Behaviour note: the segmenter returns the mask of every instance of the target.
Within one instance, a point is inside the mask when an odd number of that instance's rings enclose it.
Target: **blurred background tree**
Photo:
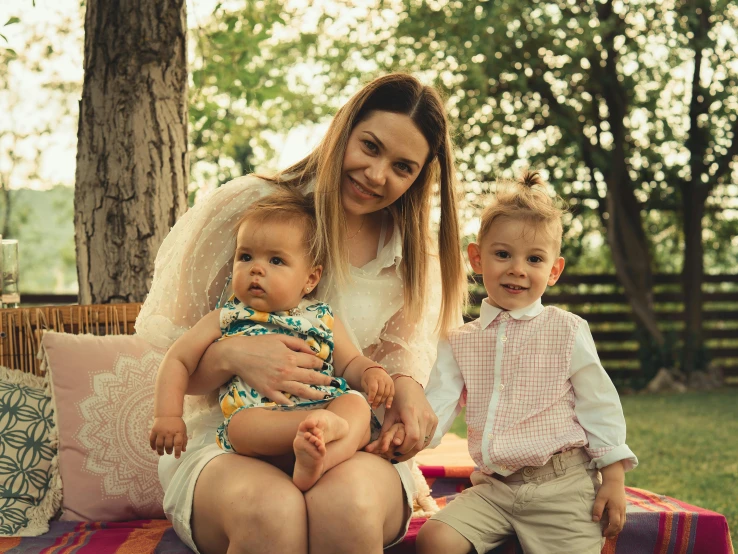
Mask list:
[[[738,195],[735,140],[738,108],[738,6],[729,0],[603,1],[557,0],[521,2],[504,1],[386,0],[303,2],[271,0],[216,2],[208,16],[190,26],[190,81],[191,203],[198,189],[208,190],[250,170],[277,170],[287,135],[326,122],[345,99],[370,77],[391,70],[409,71],[445,90],[456,140],[460,177],[465,189],[464,219],[466,234],[474,233],[477,210],[497,177],[511,177],[526,165],[540,169],[571,207],[564,238],[568,272],[617,273],[642,328],[656,348],[664,343],[652,304],[653,273],[682,273],[688,333],[683,367],[696,367],[695,353],[701,341],[701,277],[704,272],[736,272]]]

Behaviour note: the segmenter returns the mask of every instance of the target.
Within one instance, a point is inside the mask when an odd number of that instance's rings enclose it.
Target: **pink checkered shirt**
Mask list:
[[[510,313],[488,305],[482,307],[482,317],[455,330],[439,346],[439,355],[426,391],[429,401],[439,417],[439,425],[431,445],[437,445],[463,404],[462,391],[466,391],[466,417],[470,454],[482,472],[508,475],[525,466],[543,466],[556,452],[584,446],[593,460],[590,467],[602,467],[623,459],[627,470],[636,466],[638,461],[625,443],[625,423],[617,393],[600,364],[586,323],[578,316],[554,307],[543,308],[539,303]],[[580,350],[574,364],[571,359],[576,350]]]

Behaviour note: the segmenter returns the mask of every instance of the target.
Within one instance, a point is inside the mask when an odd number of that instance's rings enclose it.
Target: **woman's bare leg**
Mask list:
[[[312,489],[305,493],[308,517],[309,552],[327,554],[350,552],[356,554],[381,554],[384,545],[389,544],[397,538],[411,514],[407,504],[399,475],[389,462],[377,456],[363,452],[357,452],[354,456],[325,473]]]
[[[280,552],[307,554],[307,513],[303,494],[293,484],[289,476],[267,462],[243,456],[228,454],[217,457],[207,464],[198,478],[194,493],[192,521],[193,538],[201,554],[256,554]]]
[[[348,459],[370,441],[370,421],[371,413],[365,398],[355,394],[346,394],[334,399],[325,410],[312,411],[299,425],[297,435],[294,439],[295,466],[293,476],[293,482],[300,490],[308,491],[325,472]],[[342,426],[337,425],[332,418],[345,422]]]

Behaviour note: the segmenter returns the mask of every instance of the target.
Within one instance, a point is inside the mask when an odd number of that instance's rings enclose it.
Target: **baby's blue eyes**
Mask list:
[[[284,265],[283,259],[277,256],[270,258],[269,263],[275,265]],[[248,262],[252,260],[252,256],[249,254],[241,254],[239,257],[239,261],[244,262]]]
[[[528,258],[528,261],[532,263],[539,263],[543,261],[543,260],[541,257],[537,256],[532,256]]]
[[[508,252],[504,251],[499,251],[495,253],[496,256],[500,258],[506,259],[510,256]]]

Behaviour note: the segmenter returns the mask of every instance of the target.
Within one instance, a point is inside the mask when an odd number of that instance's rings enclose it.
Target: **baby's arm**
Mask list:
[[[176,341],[167,352],[158,370],[155,390],[154,421],[150,435],[150,447],[160,455],[173,453],[178,459],[181,451],[185,451],[187,442],[186,427],[182,418],[184,398],[190,376],[195,370],[203,354],[210,344],[221,336],[219,317],[219,310],[215,310],[204,317]]]
[[[362,354],[351,341],[343,324],[336,318],[334,322],[334,366],[336,375],[344,377],[352,389],[364,391],[368,396],[368,401],[374,409],[383,404],[390,409],[394,395],[394,382],[383,367]]]

